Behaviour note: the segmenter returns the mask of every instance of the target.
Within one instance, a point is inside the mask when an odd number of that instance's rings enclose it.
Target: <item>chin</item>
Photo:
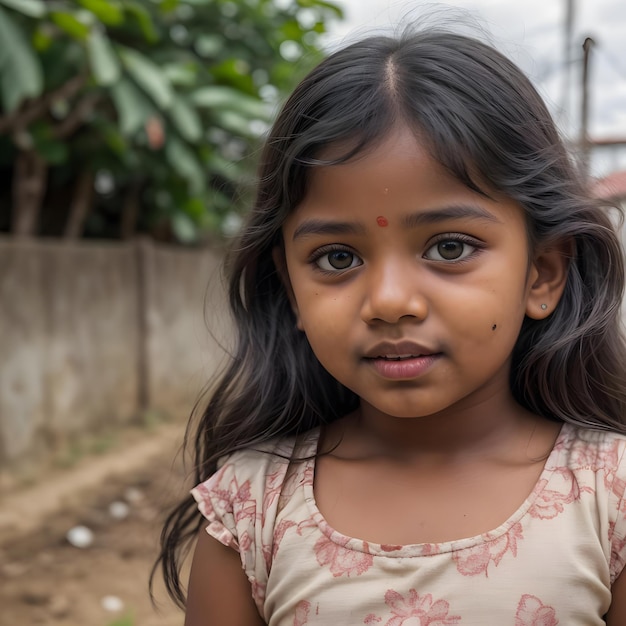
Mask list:
[[[403,419],[417,419],[431,416],[435,412],[421,410],[413,405],[411,406],[389,406],[381,405],[377,406],[372,404],[373,408],[380,413],[394,418]]]

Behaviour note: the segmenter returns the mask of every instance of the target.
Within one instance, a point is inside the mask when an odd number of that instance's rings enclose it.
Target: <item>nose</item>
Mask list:
[[[419,276],[414,267],[397,261],[388,261],[378,266],[373,266],[369,268],[366,288],[367,292],[364,299],[361,313],[363,321],[369,324],[378,322],[397,323],[403,318],[414,318],[418,321],[422,321],[428,316],[428,305],[427,300],[421,291]]]

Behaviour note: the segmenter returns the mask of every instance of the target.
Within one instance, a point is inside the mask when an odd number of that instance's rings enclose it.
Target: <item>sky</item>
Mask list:
[[[429,2],[418,0],[333,0],[344,9],[346,20],[332,24],[325,45],[333,50],[362,36],[389,30],[426,18],[429,23],[440,24],[445,21],[464,24],[462,31],[480,35],[482,30],[494,45],[523,68],[546,101],[564,135],[572,139],[579,137],[582,117],[581,97],[583,42],[587,36],[595,40],[589,56],[589,135],[596,139],[618,138],[626,140],[626,2],[622,0],[573,0],[574,18],[572,44],[569,64],[565,52],[565,30],[566,0],[464,0]],[[592,164],[592,173],[600,176],[617,169],[626,169],[626,147],[616,149],[595,149]]]

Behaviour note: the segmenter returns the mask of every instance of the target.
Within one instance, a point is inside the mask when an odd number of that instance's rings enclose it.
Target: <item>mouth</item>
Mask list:
[[[365,361],[369,363],[379,375],[386,379],[393,380],[410,380],[418,378],[430,370],[442,355],[440,351],[408,341],[404,341],[396,344],[388,342],[379,344],[366,352],[364,356]]]
[[[406,340],[398,343],[388,342],[381,342],[365,352],[364,358],[370,360],[382,359],[388,361],[398,361],[430,357],[440,354],[439,351],[412,341]]]
[[[431,354],[408,354],[404,355],[380,355],[373,357],[365,357],[371,359],[380,359],[388,361],[400,361],[420,358],[421,357],[434,356]]]

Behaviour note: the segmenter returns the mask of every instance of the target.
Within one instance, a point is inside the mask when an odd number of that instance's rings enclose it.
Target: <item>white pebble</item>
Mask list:
[[[109,506],[109,513],[111,517],[117,520],[122,520],[129,516],[130,508],[125,502],[121,501],[113,501]]]
[[[88,547],[93,543],[94,535],[92,531],[87,526],[78,525],[69,530],[66,535],[68,542],[75,547],[80,548],[84,548]]]
[[[137,503],[143,499],[143,494],[138,488],[134,487],[128,487],[124,493],[124,497],[126,501],[132,504]]]
[[[101,604],[103,608],[107,611],[112,612],[119,612],[123,610],[124,604],[122,600],[116,596],[111,595],[105,596],[101,599]]]

